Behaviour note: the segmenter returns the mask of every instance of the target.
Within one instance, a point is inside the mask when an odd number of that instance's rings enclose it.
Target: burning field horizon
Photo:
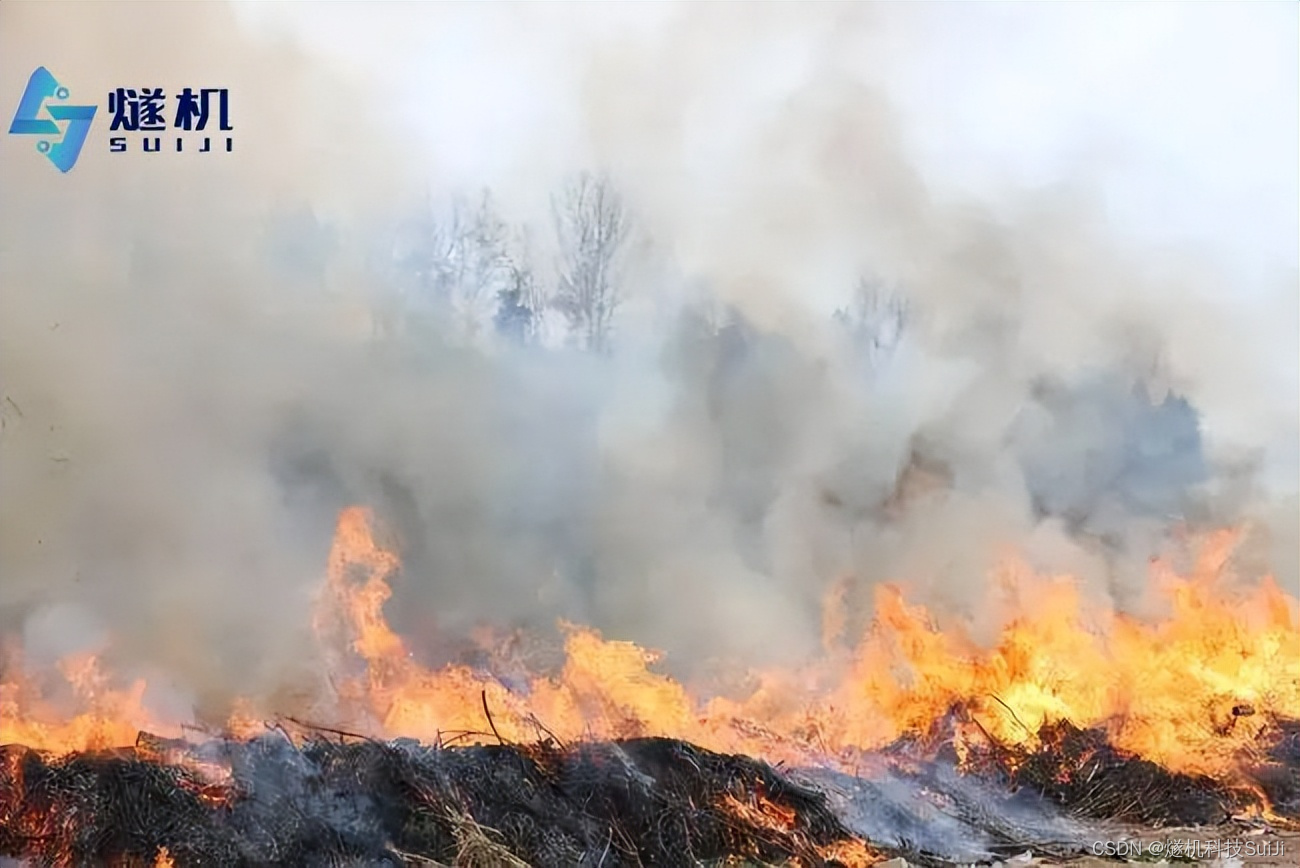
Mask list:
[[[873,619],[856,641],[843,636],[842,592],[827,598],[826,654],[810,666],[742,672],[752,689],[740,696],[706,696],[656,671],[659,654],[580,625],[562,623],[563,656],[543,672],[519,648],[538,638],[477,633],[477,662],[425,668],[383,614],[401,560],[377,542],[373,510],[356,505],[339,516],[313,623],[331,689],[299,708],[276,711],[242,704],[221,730],[201,731],[147,713],[144,682],[122,685],[91,655],[60,661],[60,702],[46,702],[50,673],[25,673],[17,647],[7,649],[0,686],[0,853],[45,864],[460,864],[467,865],[670,864],[741,857],[792,864],[866,866],[899,855],[921,862],[959,862],[992,829],[967,816],[964,841],[935,834],[918,842],[868,819],[890,797],[853,789],[900,780],[953,800],[953,782],[965,778],[989,800],[1024,791],[1040,799],[1040,824],[1127,822],[1148,827],[1266,823],[1300,828],[1300,640],[1296,601],[1268,577],[1243,585],[1230,566],[1241,532],[1222,531],[1190,541],[1194,554],[1187,576],[1153,562],[1153,580],[1167,603],[1166,615],[1151,620],[1085,611],[1070,576],[1042,577],[1011,563],[997,577],[1010,607],[998,639],[984,646],[936,625],[894,585],[877,588]],[[305,780],[387,819],[344,835],[334,811],[308,799],[292,808],[299,825],[276,816],[293,797],[266,764],[314,765]],[[1084,853],[1085,824],[1042,838],[1042,825],[1002,836],[986,855],[1026,847],[1063,858]],[[122,803],[94,801],[116,790]]]

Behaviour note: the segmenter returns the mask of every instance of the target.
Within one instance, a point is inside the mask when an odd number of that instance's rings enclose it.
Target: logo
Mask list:
[[[186,152],[201,154],[234,152],[233,127],[230,120],[230,91],[223,87],[186,87],[174,95],[174,108],[168,109],[168,94],[160,87],[118,87],[108,93],[109,134],[108,151],[114,154],[136,151],[148,154],[162,153],[165,139],[160,133],[173,132],[167,139],[177,153]],[[31,75],[9,129],[10,135],[39,136],[36,146],[63,173],[69,172],[77,162],[98,109],[97,105],[69,105],[70,90],[56,80],[46,67],[39,67]]]
[[[214,153],[212,132],[227,133],[233,130],[229,115],[229,91],[225,88],[185,88],[175,96],[175,109],[169,114],[167,106],[168,96],[161,87],[118,88],[108,94],[108,110],[111,116],[109,132],[136,133],[137,147],[144,153],[160,153],[164,137],[155,134],[172,129],[178,133],[174,139],[176,152],[184,152],[187,138],[192,143],[200,137],[189,134],[203,132],[201,147],[190,149],[196,153]],[[132,137],[114,134],[109,141],[109,153],[124,153],[131,150]],[[227,153],[233,151],[233,136],[224,135],[224,149]]]
[[[75,166],[97,109],[96,105],[46,104],[51,100],[63,101],[70,97],[69,89],[61,85],[45,67],[38,67],[31,76],[9,129],[10,135],[30,135],[47,137],[36,142],[37,150],[46,155],[59,171],[67,173]],[[40,116],[43,108],[49,119]],[[66,122],[66,127],[61,127],[59,122]]]

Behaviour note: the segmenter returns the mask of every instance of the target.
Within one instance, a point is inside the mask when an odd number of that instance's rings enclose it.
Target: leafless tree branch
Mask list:
[[[614,271],[619,253],[629,233],[629,218],[622,199],[606,177],[583,173],[571,181],[560,196],[552,201],[552,206],[560,257],[558,285],[554,304],[567,318],[573,335],[585,349],[596,352],[608,351],[612,322],[620,300]]]

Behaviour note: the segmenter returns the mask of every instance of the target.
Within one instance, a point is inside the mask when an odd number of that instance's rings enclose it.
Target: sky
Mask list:
[[[1109,212],[1121,227],[1147,240],[1189,240],[1221,247],[1237,268],[1253,271],[1253,266],[1295,267],[1298,255],[1300,80],[1296,3],[958,5],[930,7],[934,51],[915,63],[899,93],[913,113],[918,135],[935,170],[973,186],[1004,173],[1031,183],[1081,170],[1092,173],[1104,185]]]
[[[1192,245],[1230,267],[1243,294],[1271,275],[1295,269],[1300,256],[1300,7],[1292,3],[1174,3],[896,4],[872,8],[875,36],[843,50],[848,63],[884,90],[899,112],[919,169],[940,186],[994,199],[1010,185],[1032,188],[1081,181],[1101,196],[1113,228],[1145,244]],[[578,83],[572,58],[582,49],[650,38],[684,11],[678,4],[537,5],[295,4],[239,2],[240,16],[253,28],[302,45],[385,83],[379,95],[451,178],[493,177],[585,147],[573,95]],[[811,45],[794,37],[734,65],[741,92],[772,95],[798,78]]]

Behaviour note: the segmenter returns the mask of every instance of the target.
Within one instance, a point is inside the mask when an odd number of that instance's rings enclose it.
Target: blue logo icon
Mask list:
[[[38,67],[32,74],[9,129],[9,134],[46,136],[35,145],[38,151],[46,155],[60,172],[67,173],[75,166],[97,109],[94,105],[47,104],[48,100],[67,100],[70,95],[68,88],[62,86],[45,67]],[[59,122],[67,121],[66,129],[61,129]],[[41,117],[42,108],[50,118]]]

